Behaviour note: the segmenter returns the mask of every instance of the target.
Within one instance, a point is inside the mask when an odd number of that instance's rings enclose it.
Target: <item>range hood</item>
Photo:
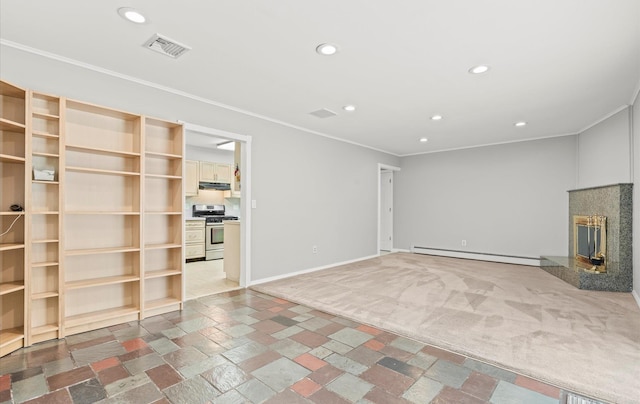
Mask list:
[[[199,182],[199,189],[204,190],[217,190],[226,191],[231,190],[230,184],[229,183],[207,182]]]

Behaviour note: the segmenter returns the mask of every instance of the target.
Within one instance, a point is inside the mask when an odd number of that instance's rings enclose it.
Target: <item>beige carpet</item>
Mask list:
[[[615,403],[640,403],[640,310],[630,293],[581,291],[535,267],[493,263],[405,253],[395,253],[351,264],[254,286],[256,290],[391,331],[521,373],[578,393]]]

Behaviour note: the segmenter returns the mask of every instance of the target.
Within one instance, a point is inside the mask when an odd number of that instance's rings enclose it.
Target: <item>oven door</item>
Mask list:
[[[206,260],[221,259],[223,258],[224,244],[224,225],[221,223],[217,223],[213,224],[206,224],[206,242],[205,246],[206,254]]]

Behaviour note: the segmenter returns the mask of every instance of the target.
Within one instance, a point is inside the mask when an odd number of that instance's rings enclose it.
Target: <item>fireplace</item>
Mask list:
[[[591,215],[587,216],[581,215],[573,215],[574,244],[575,260],[587,270],[599,273],[606,272],[606,217],[601,215]]]
[[[632,198],[633,184],[626,183],[579,189],[569,191],[569,214],[567,218],[568,242],[568,256],[543,256],[541,260],[542,269],[580,289],[608,291],[631,292],[633,283],[632,234]]]

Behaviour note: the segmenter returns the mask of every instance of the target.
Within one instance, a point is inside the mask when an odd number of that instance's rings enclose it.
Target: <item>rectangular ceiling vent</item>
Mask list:
[[[142,45],[147,48],[171,57],[174,58],[178,58],[186,52],[191,49],[191,48],[167,37],[160,34],[156,33]]]
[[[311,115],[315,116],[319,118],[327,118],[338,115],[336,113],[330,110],[326,109],[321,109],[308,113]]]

